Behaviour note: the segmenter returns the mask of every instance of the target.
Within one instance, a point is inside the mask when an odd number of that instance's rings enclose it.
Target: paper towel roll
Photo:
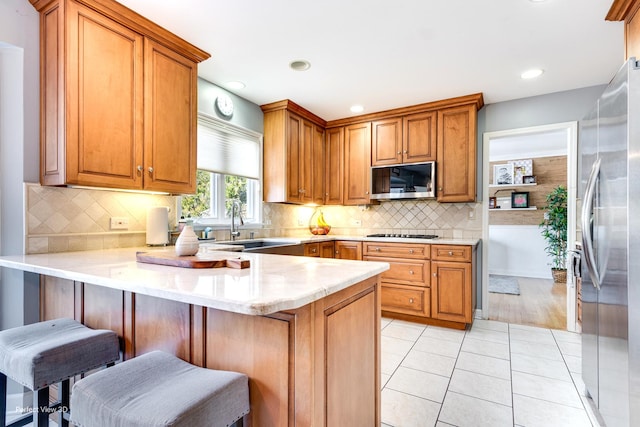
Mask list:
[[[166,245],[168,242],[168,207],[150,207],[147,212],[146,241],[147,245]]]

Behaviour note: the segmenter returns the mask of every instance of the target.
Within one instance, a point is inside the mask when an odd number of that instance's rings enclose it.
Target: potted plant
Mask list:
[[[546,241],[547,245],[545,250],[552,260],[551,264],[553,277],[555,283],[566,283],[567,234],[567,191],[566,187],[559,185],[552,190],[546,197],[546,203],[545,212],[543,221],[539,225],[542,229],[542,235]]]

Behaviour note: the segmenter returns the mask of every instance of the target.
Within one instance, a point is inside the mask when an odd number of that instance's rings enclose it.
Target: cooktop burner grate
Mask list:
[[[437,235],[427,234],[387,234],[379,233],[381,234],[372,234],[365,236],[368,237],[380,237],[403,238],[407,238],[428,239],[435,239],[439,237]]]

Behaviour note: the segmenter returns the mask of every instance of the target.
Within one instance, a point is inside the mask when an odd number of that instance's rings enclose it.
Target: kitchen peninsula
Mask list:
[[[0,266],[40,274],[40,312],[42,320],[59,317],[72,317],[93,328],[108,328],[120,335],[124,358],[128,359],[155,349],[165,350],[199,366],[245,372],[250,378],[251,411],[244,423],[249,426],[336,425],[380,425],[380,274],[390,267],[387,263],[243,253],[217,252],[223,256],[247,259],[251,263],[248,269],[217,268],[213,269],[192,269],[137,263],[135,248],[0,257]]]

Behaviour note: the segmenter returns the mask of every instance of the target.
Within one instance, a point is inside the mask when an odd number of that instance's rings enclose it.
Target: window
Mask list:
[[[195,219],[200,224],[228,224],[231,216],[231,207],[233,200],[241,200],[241,216],[246,223],[259,223],[261,219],[262,136],[236,127],[200,113],[198,119],[198,154],[197,189],[195,195],[182,197],[182,216]]]

